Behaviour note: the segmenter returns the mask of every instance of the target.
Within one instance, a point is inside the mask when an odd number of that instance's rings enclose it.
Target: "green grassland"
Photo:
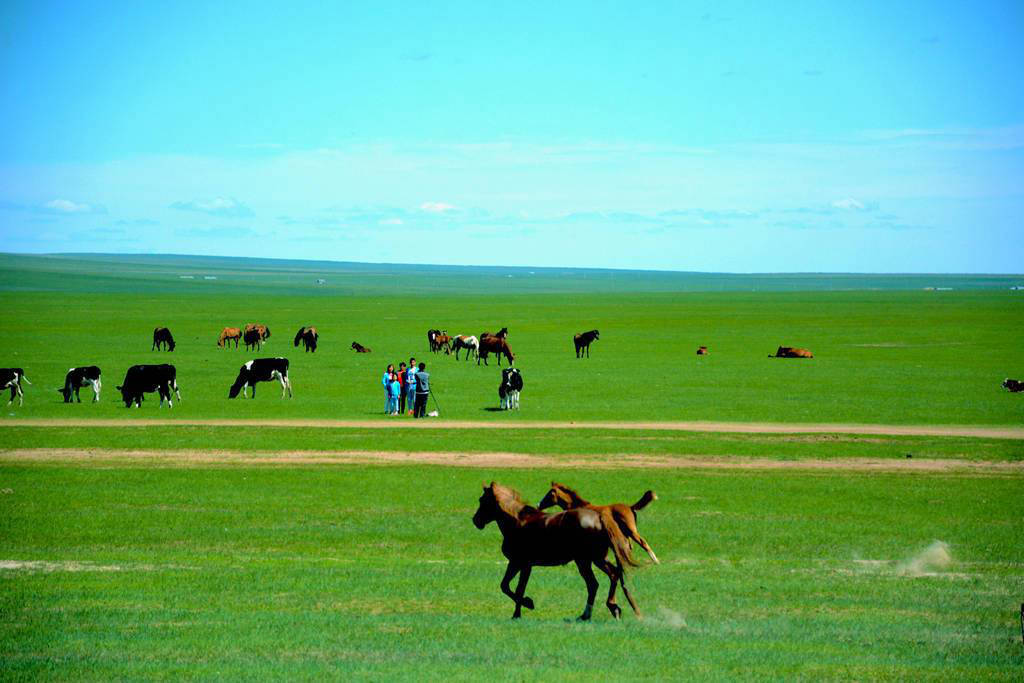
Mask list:
[[[408,267],[187,257],[0,256],[0,365],[23,367],[31,381],[24,406],[5,407],[0,435],[0,679],[15,680],[388,678],[473,680],[778,679],[1018,680],[1024,665],[1018,610],[1024,598],[1023,440],[953,437],[706,433],[642,429],[563,429],[555,421],[713,421],[1020,425],[1024,403],[998,386],[1004,377],[1024,375],[1022,293],[1008,290],[1017,279],[999,276],[717,275],[528,269]],[[593,623],[576,623],[586,593],[575,568],[538,568],[527,591],[538,607],[512,623],[512,603],[497,589],[504,568],[496,527],[477,531],[470,522],[483,480],[512,484],[534,503],[557,478],[597,502],[631,501],[652,487],[660,498],[640,515],[640,528],[663,562],[633,571],[630,582],[646,618],[611,621],[600,593]],[[382,367],[411,355],[427,359],[444,419],[480,420],[488,429],[393,429],[383,417]],[[519,414],[496,412],[499,369],[425,353],[427,328],[475,334],[506,325],[526,384]],[[151,395],[140,410],[126,410],[114,391],[129,364],[174,362],[185,400],[168,411]],[[449,452],[467,456],[463,466],[301,463],[286,456],[291,451]],[[289,356],[296,398],[282,401],[277,387],[264,383],[256,400],[227,400],[227,390],[244,359]],[[101,365],[105,392],[100,404],[65,405],[56,391],[68,366]],[[260,354],[215,348],[219,328],[250,321],[268,323],[274,335]],[[380,427],[264,426],[259,420],[375,418]],[[131,427],[28,425],[18,418],[129,418]],[[156,418],[251,418],[250,427],[146,423]],[[570,336],[594,326],[602,331],[589,360],[575,360]],[[321,329],[321,349],[313,355],[292,347],[292,335],[306,323]],[[152,328],[170,326],[180,346],[174,353],[150,352]],[[768,359],[779,343],[812,348],[813,361]],[[500,468],[485,458],[506,452],[536,466]],[[250,455],[249,461],[188,458],[215,450]],[[550,428],[494,428],[501,421],[550,421]],[[947,461],[942,468],[897,467],[924,460]],[[859,459],[887,461],[888,471],[871,471]],[[368,356],[348,350],[353,339],[374,349]],[[739,465],[791,461],[775,471]],[[167,457],[137,458],[130,451],[153,451]],[[708,358],[693,355],[699,343],[712,348]],[[699,458],[737,467],[703,468]]]
[[[883,290],[828,291],[828,276],[807,277],[807,291],[771,291],[772,276],[746,277],[747,291],[687,291],[703,282],[698,275],[658,276],[662,290],[674,282],[679,291],[655,291],[648,276],[599,272],[544,273],[541,289],[528,287],[493,270],[365,267],[335,275],[321,288],[312,283],[319,270],[284,262],[256,263],[215,259],[219,271],[201,259],[95,260],[7,256],[0,271],[0,299],[6,322],[0,329],[0,363],[24,368],[31,382],[25,407],[3,410],[4,417],[128,416],[139,419],[158,413],[155,399],[133,413],[117,403],[115,388],[130,364],[160,362],[175,363],[184,399],[171,413],[180,417],[366,418],[383,413],[381,374],[386,363],[426,356],[443,417],[485,420],[696,420],[958,424],[1021,424],[1024,402],[999,388],[1003,378],[1024,373],[1024,296],[1007,288],[1013,278],[914,277],[941,286],[958,283],[973,289],[938,291],[895,289],[911,283],[905,276],[876,277],[865,284],[889,285]],[[434,326],[455,333],[475,334],[505,326],[526,383],[520,415],[496,413],[499,369],[427,353],[426,330]],[[241,363],[254,356],[288,356],[296,399],[282,402],[275,387],[263,385],[256,401],[227,400],[227,391]],[[105,395],[100,405],[64,406],[56,390],[70,365],[98,364],[104,371]],[[215,347],[220,328],[250,321],[267,323],[273,335],[261,353]],[[314,356],[291,346],[296,329],[309,323],[321,331],[321,348]],[[571,335],[593,327],[602,331],[589,360],[575,359]],[[171,327],[179,346],[173,354],[150,351],[152,330],[158,325]],[[766,358],[780,344],[810,348],[817,357],[810,361]],[[182,273],[216,272],[217,281],[179,279]],[[373,354],[357,355],[348,348],[353,340],[373,348]],[[694,356],[699,344],[710,346],[709,357]],[[589,292],[579,290],[592,280],[599,283]]]
[[[768,678],[1018,679],[1024,660],[1016,611],[1024,592],[1024,566],[1020,554],[1024,515],[1019,478],[933,475],[663,471],[656,474],[659,499],[639,516],[641,529],[664,562],[634,571],[631,584],[647,619],[612,622],[600,602],[592,624],[574,623],[585,596],[581,579],[568,567],[535,570],[528,592],[538,606],[518,623],[509,621],[512,603],[497,591],[503,567],[494,526],[478,532],[470,522],[482,478],[515,484],[531,500],[541,496],[552,476],[570,481],[599,501],[636,496],[653,482],[652,471],[511,471],[431,467],[191,467],[177,470],[81,463],[26,466],[6,461],[0,469],[0,557],[34,565],[0,571],[0,669],[6,679],[212,678],[249,679],[314,677],[499,679]],[[947,543],[951,563],[935,566],[914,562],[936,541]]]

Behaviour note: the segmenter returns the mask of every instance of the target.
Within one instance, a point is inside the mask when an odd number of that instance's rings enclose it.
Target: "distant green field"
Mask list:
[[[1024,375],[1024,293],[1008,290],[1013,277],[861,276],[855,281],[887,287],[879,290],[829,291],[826,286],[855,276],[804,276],[806,291],[754,291],[778,286],[781,276],[720,276],[734,291],[686,291],[699,286],[714,288],[715,276],[574,271],[541,273],[534,285],[518,270],[508,279],[497,269],[355,266],[317,269],[317,264],[177,257],[82,259],[5,256],[0,263],[0,299],[6,322],[0,329],[0,364],[23,367],[30,381],[25,407],[2,411],[7,417],[156,415],[156,399],[132,414],[119,404],[115,390],[129,364],[161,362],[175,363],[184,400],[171,414],[182,417],[251,417],[366,418],[383,412],[382,372],[387,362],[426,358],[443,417],[485,420],[702,420],[816,422],[1021,424],[1024,400],[999,388],[1004,377]],[[496,413],[499,369],[427,353],[426,330],[433,327],[474,335],[508,326],[510,343],[526,382],[520,415]],[[256,401],[227,400],[227,391],[243,361],[260,356],[289,357],[296,399],[282,402],[275,387],[261,384]],[[70,365],[98,364],[104,371],[105,394],[100,405],[64,406],[56,390]],[[273,335],[261,353],[215,347],[219,329],[251,321],[267,323]],[[321,349],[313,356],[291,346],[296,329],[309,323],[321,330]],[[571,335],[594,327],[602,332],[589,359],[575,359]],[[158,325],[170,327],[180,345],[171,354],[150,351],[152,330]],[[767,358],[779,344],[810,348],[817,356],[811,361]],[[897,289],[924,282],[974,287],[950,292]],[[357,355],[348,348],[353,340],[373,348],[373,354]],[[700,344],[710,347],[710,357],[694,356]],[[328,285],[313,285],[316,275],[325,274]]]

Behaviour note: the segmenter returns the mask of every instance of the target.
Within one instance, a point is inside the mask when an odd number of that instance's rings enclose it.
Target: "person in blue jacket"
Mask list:
[[[406,372],[405,388],[406,392],[406,403],[408,410],[408,414],[413,414],[415,401],[417,379],[416,381],[417,366],[414,358],[409,358],[409,366]]]
[[[390,389],[389,385],[391,376],[394,372],[394,365],[389,363],[384,373],[381,382],[384,389],[385,390],[386,400],[385,412],[388,413],[388,410],[390,398]]]

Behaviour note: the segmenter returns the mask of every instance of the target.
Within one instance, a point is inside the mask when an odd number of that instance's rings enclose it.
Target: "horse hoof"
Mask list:
[[[577,619],[577,621],[583,622],[590,621],[591,618],[590,615],[585,614],[581,614]]]
[[[524,597],[521,602],[521,605],[526,608],[532,610],[534,609],[534,603],[532,599],[528,597]]]
[[[608,605],[609,609],[613,618],[617,620],[621,619],[622,609],[617,605]]]

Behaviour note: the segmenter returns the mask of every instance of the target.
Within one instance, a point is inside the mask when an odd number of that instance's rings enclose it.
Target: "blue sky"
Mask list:
[[[740,3],[519,3],[496,8],[479,3],[326,3],[291,9],[282,3],[4,3],[0,13],[0,251],[163,252],[416,263],[582,266],[710,271],[1021,272],[1024,205],[1024,3],[999,3]]]

